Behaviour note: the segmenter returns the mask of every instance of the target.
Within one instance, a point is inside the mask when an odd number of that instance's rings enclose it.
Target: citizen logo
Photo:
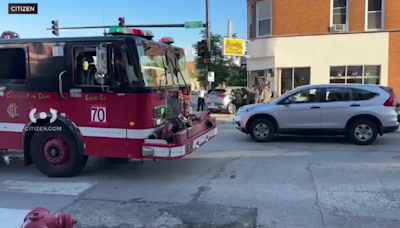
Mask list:
[[[9,3],[9,14],[38,14],[38,4],[36,3]]]

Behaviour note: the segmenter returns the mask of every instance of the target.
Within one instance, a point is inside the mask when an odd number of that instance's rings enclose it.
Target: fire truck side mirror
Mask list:
[[[94,76],[95,81],[99,84],[102,85],[104,85],[106,80],[106,74],[98,73],[97,72]]]
[[[96,48],[96,59],[97,71],[99,74],[106,75],[108,70],[107,65],[107,50],[105,47],[99,46],[101,47]]]

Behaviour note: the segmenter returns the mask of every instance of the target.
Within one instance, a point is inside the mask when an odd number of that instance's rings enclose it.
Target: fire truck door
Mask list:
[[[99,45],[77,44],[69,46],[69,53],[73,55],[69,57],[76,60],[72,62],[73,75],[70,90],[70,105],[69,118],[78,126],[86,145],[86,154],[90,155],[112,157],[127,157],[127,131],[126,118],[125,95],[119,87],[120,83],[114,81],[115,76],[114,65],[111,61],[114,53],[114,49],[111,45],[107,47],[105,63],[100,61],[96,51]],[[95,73],[100,72],[100,65],[110,68],[107,71],[106,80],[102,87]]]
[[[21,137],[25,125],[29,120],[29,113],[30,109],[29,98],[29,68],[27,64],[28,54],[28,49],[26,44],[14,44],[0,49],[0,129],[1,147],[7,149],[21,149]]]

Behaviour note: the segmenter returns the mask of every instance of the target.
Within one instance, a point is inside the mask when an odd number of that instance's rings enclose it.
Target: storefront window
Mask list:
[[[305,67],[303,68],[284,68],[280,69],[281,71],[281,94],[285,93],[297,87],[310,84],[310,67]]]
[[[336,83],[369,84],[380,84],[380,80],[381,68],[380,66],[365,66],[359,65],[361,66],[332,66],[330,69],[330,83]]]

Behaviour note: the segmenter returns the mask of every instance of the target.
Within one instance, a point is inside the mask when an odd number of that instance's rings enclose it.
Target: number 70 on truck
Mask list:
[[[111,27],[108,36],[90,37],[30,39],[0,39],[0,150],[22,150],[26,165],[34,164],[42,173],[50,177],[68,177],[76,175],[86,164],[89,156],[97,156],[136,159],[177,159],[185,157],[217,135],[217,126],[216,119],[210,116],[209,112],[192,112],[190,80],[183,49],[172,45],[175,41],[169,36],[155,42],[151,31],[120,27]]]

